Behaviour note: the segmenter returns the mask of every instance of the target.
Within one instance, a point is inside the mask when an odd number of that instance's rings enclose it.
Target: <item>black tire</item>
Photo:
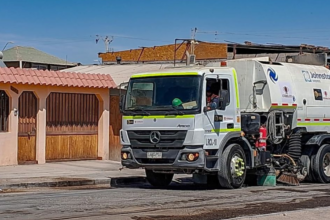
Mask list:
[[[316,155],[314,154],[313,154],[310,159],[310,171],[311,171],[310,175],[311,181],[315,183],[318,182],[317,178],[315,177],[315,173],[316,173],[314,165],[315,163],[315,159]]]
[[[225,150],[222,155],[220,159],[220,166],[221,164],[220,170],[218,173],[218,177],[219,183],[222,188],[231,189],[241,188],[245,181],[246,177],[246,157],[244,151],[240,145],[236,144],[230,144]],[[242,159],[244,163],[239,162],[239,167],[243,169],[240,171],[244,172],[241,175],[233,174],[231,169],[232,167],[231,162],[232,164],[232,159],[236,156]]]
[[[207,186],[211,188],[219,188],[220,186],[218,179],[218,176],[216,175],[207,175]]]
[[[307,172],[308,173],[304,181],[309,182],[313,182],[315,181],[313,175],[313,173],[311,165],[311,160],[308,155],[302,155],[300,158],[300,160],[302,163],[305,168],[306,166]]]
[[[145,171],[146,173],[146,178],[149,183],[153,186],[159,188],[167,187],[172,181],[174,174],[158,173],[156,173],[151,170],[146,169]]]
[[[321,146],[317,153],[314,157],[311,162],[312,169],[313,171],[313,175],[316,182],[321,183],[330,183],[330,172],[329,172],[326,174],[324,170],[324,162],[326,162],[326,166],[330,166],[330,146],[329,144],[325,144]]]

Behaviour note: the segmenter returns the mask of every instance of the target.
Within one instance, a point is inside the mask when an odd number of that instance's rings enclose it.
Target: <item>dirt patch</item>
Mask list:
[[[76,178],[64,177],[60,177],[58,178],[53,178],[53,180],[58,181],[88,181],[91,179],[81,178]]]
[[[1,188],[0,193],[18,193],[25,192],[25,190],[20,190],[22,189],[18,190],[20,189],[2,189]]]
[[[269,202],[252,204],[247,205],[243,208],[236,209],[232,209],[212,210],[212,211],[196,215],[174,216],[157,216],[137,217],[133,217],[133,219],[138,220],[198,220],[202,219],[205,220],[224,219],[264,214],[277,213],[275,212],[292,211],[302,209],[307,209],[321,207],[326,207],[330,206],[330,196],[324,196],[322,197],[316,197],[309,199],[304,200],[300,199],[294,199],[287,203],[279,203],[275,202],[273,203]]]
[[[72,186],[58,187],[54,187],[51,189],[58,190],[70,190],[68,191],[75,190],[96,190],[113,189],[108,185],[110,184],[103,184],[101,185],[90,185],[76,186]]]
[[[325,193],[330,194],[330,189],[311,189],[310,191],[320,192],[324,192]]]
[[[308,191],[295,189],[293,188],[270,188],[272,189],[258,190],[253,190],[250,192],[255,193],[263,192],[272,191],[280,191],[293,192],[304,193],[308,193]]]

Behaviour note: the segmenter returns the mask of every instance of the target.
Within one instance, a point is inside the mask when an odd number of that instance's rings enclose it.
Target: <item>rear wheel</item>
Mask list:
[[[307,171],[307,175],[305,179],[305,181],[309,182],[313,182],[315,181],[313,176],[313,172],[311,164],[312,159],[311,161],[311,157],[310,159],[308,155],[307,155],[302,155],[300,158],[300,160],[303,166],[306,167]]]
[[[174,174],[160,173],[155,173],[154,171],[146,169],[145,171],[146,173],[146,178],[147,180],[152,186],[157,187],[167,187],[172,181]]]
[[[320,183],[330,183],[330,146],[329,144],[325,144],[321,146],[316,155],[312,158],[311,163],[313,174],[315,181],[316,181]]]
[[[246,176],[246,159],[244,151],[240,145],[236,144],[230,144],[225,150],[222,155],[220,159],[221,166],[218,175],[219,184],[224,188],[230,189],[241,188],[244,183]]]

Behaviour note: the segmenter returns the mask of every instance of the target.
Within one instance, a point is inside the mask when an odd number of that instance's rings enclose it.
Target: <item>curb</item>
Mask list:
[[[35,182],[24,183],[6,184],[0,185],[0,189],[4,190],[9,189],[13,189],[26,188],[24,189],[32,188],[49,187],[47,188],[56,187],[67,187],[74,186],[103,185],[107,185],[110,187],[118,187],[132,184],[145,183],[146,181],[144,177],[118,177],[114,178],[94,179],[62,180],[58,181],[54,180],[55,181]]]
[[[137,176],[133,177],[127,177],[111,178],[110,185],[112,187],[124,187],[130,185],[138,184],[142,184],[147,183],[147,181],[145,177]]]
[[[97,185],[110,184],[110,179],[101,179],[95,180],[85,179],[83,180],[78,180],[52,181],[38,182],[22,183],[8,184],[0,185],[0,189],[9,189],[28,188],[47,187],[61,187],[76,186],[93,185]]]

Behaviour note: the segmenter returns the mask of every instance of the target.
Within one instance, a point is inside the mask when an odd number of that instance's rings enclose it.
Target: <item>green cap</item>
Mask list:
[[[182,104],[182,101],[180,99],[176,98],[174,100],[173,98],[172,105],[174,106],[178,106]]]

